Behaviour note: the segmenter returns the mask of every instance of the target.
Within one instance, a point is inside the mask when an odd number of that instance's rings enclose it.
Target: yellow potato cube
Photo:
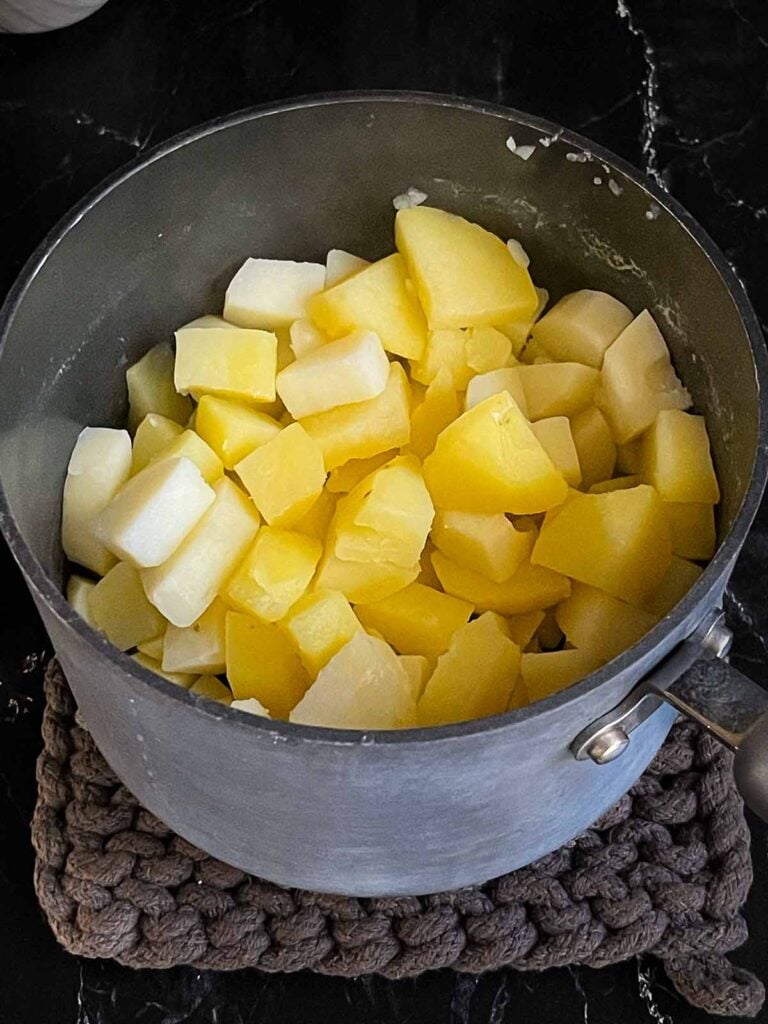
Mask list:
[[[719,487],[712,460],[708,435],[704,418],[677,410],[662,410],[643,438],[642,447],[642,476],[655,487],[663,500],[678,503],[716,504],[720,498]]]
[[[649,312],[645,309],[622,332],[605,353],[596,403],[604,413],[617,443],[623,444],[636,438],[651,425],[660,411],[667,409],[683,410],[691,406],[691,397],[678,378],[671,364],[669,353],[663,337]]]
[[[250,546],[259,527],[259,516],[252,502],[228,477],[223,477],[214,487],[215,501],[183,543],[164,564],[142,571],[142,582],[149,599],[172,624],[181,627],[191,626],[206,611]]]
[[[322,553],[322,545],[319,540],[299,533],[268,527],[260,530],[252,547],[223,590],[222,597],[233,607],[268,622],[275,622],[281,619],[308,588]]]
[[[527,401],[521,378],[518,371],[519,367],[505,367],[485,373],[479,374],[471,379],[467,387],[465,407],[468,410],[488,398],[503,392],[507,392],[518,406],[525,417],[529,418]]]
[[[641,475],[628,475],[605,480],[592,485],[589,489],[589,493],[597,494],[600,493],[606,493],[611,491],[631,489],[646,482]]]
[[[96,585],[95,581],[88,579],[77,574],[72,574],[69,578],[66,588],[66,596],[67,600],[77,614],[93,627],[98,628],[95,624],[90,608],[90,595]]]
[[[243,328],[265,328],[270,330],[288,326],[294,321],[304,316],[311,297],[325,287],[325,267],[321,264],[283,260],[248,258],[236,273],[226,290],[224,306],[224,317],[229,322]]]
[[[373,331],[378,335],[385,349],[394,354],[409,358],[420,359],[426,343],[426,324],[423,313],[407,286],[405,265],[400,255],[394,254],[365,268],[315,296],[309,303],[309,313],[313,321],[331,337],[338,338],[352,331]]]
[[[573,438],[569,420],[564,415],[539,420],[531,425],[531,429],[552,461],[556,468],[560,470],[567,484],[576,488],[581,482],[581,471],[578,454]]]
[[[506,710],[519,671],[520,659],[520,648],[504,634],[496,615],[488,612],[454,632],[449,649],[441,655],[418,704],[419,724],[423,726],[443,725],[501,713]]]
[[[216,453],[194,430],[189,429],[182,432],[151,458],[150,463],[155,464],[174,458],[187,458],[197,466],[204,480],[209,484],[213,484],[223,475],[224,469],[222,461]]]
[[[341,466],[337,467],[330,472],[325,489],[333,494],[349,493],[359,483],[376,469],[393,460],[398,454],[396,450],[390,450],[365,459],[353,459]]]
[[[203,673],[216,675],[224,672],[226,667],[225,652],[225,618],[228,610],[224,602],[217,598],[191,626],[181,628],[169,623],[165,633],[161,657],[163,670],[173,672]]]
[[[473,603],[478,611],[490,610],[505,615],[518,615],[549,607],[567,598],[570,592],[570,580],[560,573],[532,564],[526,559],[514,575],[502,583],[496,583],[475,572],[458,565],[439,551],[435,551],[432,556],[432,563],[445,592]]]
[[[138,651],[155,661],[162,663],[165,638],[165,632],[164,632],[137,645]]]
[[[389,362],[378,335],[372,331],[357,331],[342,338],[327,343],[291,363],[278,374],[276,383],[277,393],[295,420],[325,412],[336,407],[365,401],[380,395],[388,382]]]
[[[118,562],[88,594],[90,612],[94,626],[105,634],[108,640],[121,650],[126,651],[161,633],[165,626],[162,615],[152,606],[145,595],[138,572],[134,567],[124,562]]]
[[[550,363],[518,367],[517,371],[524,389],[529,416],[533,420],[563,416],[575,416],[593,402],[600,377],[598,370],[574,362],[566,363]]]
[[[662,507],[671,532],[673,554],[690,560],[708,560],[713,557],[716,545],[716,537],[714,508],[711,504],[663,502]]]
[[[291,527],[293,531],[324,541],[335,512],[336,502],[336,495],[330,493],[324,488],[318,497],[307,512]]]
[[[633,645],[655,625],[657,617],[597,589],[579,582],[573,582],[571,596],[556,608],[555,620],[569,643],[580,650],[591,652],[601,662],[609,661]]]
[[[532,327],[532,336],[558,360],[566,362],[578,362],[599,369],[602,364],[605,351],[634,318],[629,308],[612,296],[604,292],[583,289],[565,296]]]
[[[128,479],[131,469],[131,443],[128,431],[105,428],[85,428],[78,437],[69,460],[63,491],[61,537],[63,550],[69,559],[102,576],[115,565],[116,558],[98,535],[98,518]]]
[[[475,372],[467,363],[467,332],[461,329],[434,330],[428,333],[426,345],[420,359],[410,361],[411,376],[416,381],[425,385],[432,383],[440,373],[447,373],[454,389],[460,391],[465,389]]]
[[[176,422],[156,413],[148,413],[138,426],[134,435],[131,474],[135,475],[148,465],[155,455],[164,449],[170,442],[183,433],[184,428]]]
[[[276,335],[266,330],[227,328],[187,328],[176,332],[175,388],[182,394],[189,394],[198,399],[204,394],[250,402],[274,402],[278,343]]]
[[[689,590],[702,574],[703,570],[692,562],[673,555],[668,571],[652,598],[646,602],[645,607],[654,618],[661,618],[669,614],[676,605],[682,600]]]
[[[232,694],[228,687],[213,675],[202,675],[190,688],[190,692],[214,701],[227,705],[232,704]]]
[[[118,557],[140,567],[158,566],[170,557],[214,502],[215,492],[203,479],[199,469],[190,459],[183,457],[165,460],[148,466],[126,483],[99,515],[95,527],[101,541]]]
[[[507,628],[510,637],[518,646],[524,652],[535,636],[545,617],[545,613],[542,609],[512,616],[507,619]]]
[[[520,672],[530,702],[541,700],[558,692],[589,675],[600,666],[600,662],[591,651],[584,651],[576,649],[564,649],[559,651],[522,654]]]
[[[190,689],[198,679],[197,675],[184,673],[174,673],[166,672],[162,667],[160,663],[144,654],[140,652],[132,655],[133,660],[155,674],[160,676],[168,681],[185,689]]]
[[[328,341],[327,337],[309,318],[305,317],[293,322],[289,330],[290,346],[295,360],[324,346]]]
[[[508,393],[504,392],[484,401],[466,412],[442,431],[430,456],[424,461],[424,477],[437,508],[486,513],[505,512],[524,514],[544,511],[560,503],[565,497],[567,487],[560,472],[555,468],[521,412]]]
[[[466,332],[465,349],[467,366],[476,373],[482,374],[508,366],[512,355],[512,345],[508,337],[502,332],[494,327],[472,327]]]
[[[420,570],[419,562],[406,568],[389,562],[366,562],[343,560],[337,557],[330,552],[326,552],[319,566],[314,586],[316,590],[339,590],[352,603],[368,603],[380,600],[404,588],[416,578]]]
[[[177,393],[174,383],[174,357],[170,344],[162,343],[152,348],[137,362],[126,371],[126,379],[129,403],[128,425],[132,433],[148,413],[156,413],[180,424],[186,423],[192,411],[190,399]]]
[[[294,604],[281,622],[281,626],[293,643],[304,666],[313,679],[338,651],[349,642],[356,633],[362,629],[361,623],[344,595],[337,591],[317,591],[301,598]]]
[[[517,262],[501,239],[481,227],[453,214],[434,208],[420,206],[398,211],[395,223],[396,246],[403,255],[431,329],[505,324],[533,314],[538,304],[538,298],[527,269]]]
[[[326,475],[321,448],[300,424],[295,423],[286,427],[278,434],[236,464],[235,469],[265,520],[271,525],[288,527],[300,520],[310,509],[322,490]]]
[[[365,627],[375,629],[401,654],[422,655],[433,660],[446,651],[456,630],[465,625],[474,609],[472,604],[415,582],[387,598],[370,604],[358,604],[355,609],[358,617]]]
[[[428,679],[431,673],[431,663],[426,657],[419,655],[400,655],[399,660],[400,664],[406,673],[414,702],[418,703],[422,695]]]
[[[410,393],[405,371],[397,362],[390,365],[387,385],[381,394],[367,401],[340,407],[303,420],[302,425],[321,449],[327,471],[354,459],[365,459],[384,451],[408,445],[410,437]]]
[[[329,289],[351,275],[370,265],[368,261],[341,249],[332,249],[327,252],[326,262],[325,288]]]
[[[608,479],[612,476],[616,464],[617,450],[607,421],[600,410],[593,406],[589,406],[570,420],[571,432],[578,456],[582,479],[582,485],[586,490],[595,484]]]
[[[225,629],[227,676],[233,697],[237,701],[255,698],[268,709],[271,716],[277,718],[287,718],[291,710],[301,699],[310,683],[309,677],[291,643],[278,626],[238,612],[227,612]]]
[[[652,487],[642,485],[629,490],[621,490],[600,494],[577,494],[548,516],[542,526],[532,554],[533,563],[589,584],[632,604],[640,604],[657,589],[669,567],[671,552],[670,534],[659,497]]]
[[[290,721],[298,724],[366,730],[409,727],[415,724],[416,710],[409,679],[397,656],[385,642],[360,631],[321,669],[316,680],[290,714]]]
[[[642,453],[643,439],[642,436],[624,444],[620,444],[616,446],[616,467],[619,472],[629,475],[635,475],[640,473],[642,468]]]
[[[438,436],[446,426],[459,416],[460,412],[459,400],[448,371],[441,370],[435,377],[427,388],[422,401],[414,409],[411,416],[411,434],[409,450],[422,460],[433,451]]]
[[[238,402],[209,395],[202,395],[197,409],[196,426],[197,432],[219,457],[227,470],[231,470],[251,452],[276,436],[281,430],[280,424],[270,416]]]
[[[517,530],[507,517],[501,513],[491,514],[446,511],[436,513],[431,533],[432,542],[442,553],[460,566],[479,574],[496,583],[501,583],[510,578],[530,555],[535,538],[535,532]]]

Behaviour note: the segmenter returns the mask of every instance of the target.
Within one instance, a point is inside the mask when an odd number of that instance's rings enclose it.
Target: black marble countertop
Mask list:
[[[241,107],[308,92],[355,88],[409,88],[448,92],[502,102],[576,128],[646,170],[688,207],[719,243],[749,289],[764,328],[768,323],[765,265],[768,248],[768,7],[763,0],[537,0],[487,0],[483,3],[380,0],[311,4],[288,0],[112,0],[98,13],[76,27],[37,37],[0,36],[0,293],[5,291],[35,245],[59,217],[101,178],[183,128]],[[706,1019],[676,996],[653,961],[632,962],[599,971],[578,968],[531,976],[502,971],[478,978],[441,972],[408,982],[328,979],[311,975],[262,976],[250,971],[219,975],[187,969],[135,972],[110,963],[79,960],[58,949],[38,909],[32,887],[29,830],[41,708],[41,666],[50,647],[18,573],[3,545],[0,554],[0,1016],[1,1024],[276,1024],[393,1022],[464,1024],[578,1024],[685,1024]],[[763,682],[768,661],[768,510],[764,507],[736,571],[728,605],[737,636],[733,661]],[[735,957],[768,981],[768,828],[753,822],[755,880],[748,911],[752,939]]]

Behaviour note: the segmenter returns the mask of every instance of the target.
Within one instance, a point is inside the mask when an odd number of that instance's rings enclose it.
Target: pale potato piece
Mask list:
[[[227,288],[224,306],[224,319],[237,326],[270,330],[279,327],[288,326],[305,315],[307,299],[325,287],[326,269],[322,264],[281,260],[248,258],[237,272]]]
[[[326,264],[325,289],[329,288],[367,266],[370,266],[369,262],[344,250],[338,249],[332,249],[327,252]]]

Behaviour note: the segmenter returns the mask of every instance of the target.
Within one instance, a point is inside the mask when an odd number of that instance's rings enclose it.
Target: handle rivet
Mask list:
[[[710,657],[720,659],[724,659],[728,654],[731,648],[733,640],[733,632],[724,624],[722,615],[719,620],[715,622],[707,632],[702,641],[702,645],[706,650]]]
[[[629,744],[629,737],[621,726],[612,726],[604,731],[594,739],[587,749],[588,756],[597,764],[607,764],[621,755]]]

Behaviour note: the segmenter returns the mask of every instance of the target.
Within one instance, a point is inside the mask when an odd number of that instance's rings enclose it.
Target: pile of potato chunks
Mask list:
[[[636,315],[609,294],[585,290],[564,297],[545,313],[546,293],[534,287],[522,248],[446,211],[419,205],[396,213],[396,253],[371,264],[335,249],[325,265],[249,258],[227,288],[223,316],[202,316],[150,351],[128,370],[129,429],[85,428],[73,451],[64,488],[62,534],[65,554],[92,575],[74,572],[66,592],[76,611],[141,664],[200,695],[252,712],[303,724],[366,729],[440,725],[503,712],[548,696],[595,670],[638,640],[683,597],[715,550],[714,506],[720,498],[704,419],[687,411],[692,401],[673,369],[664,339],[648,311]]]

